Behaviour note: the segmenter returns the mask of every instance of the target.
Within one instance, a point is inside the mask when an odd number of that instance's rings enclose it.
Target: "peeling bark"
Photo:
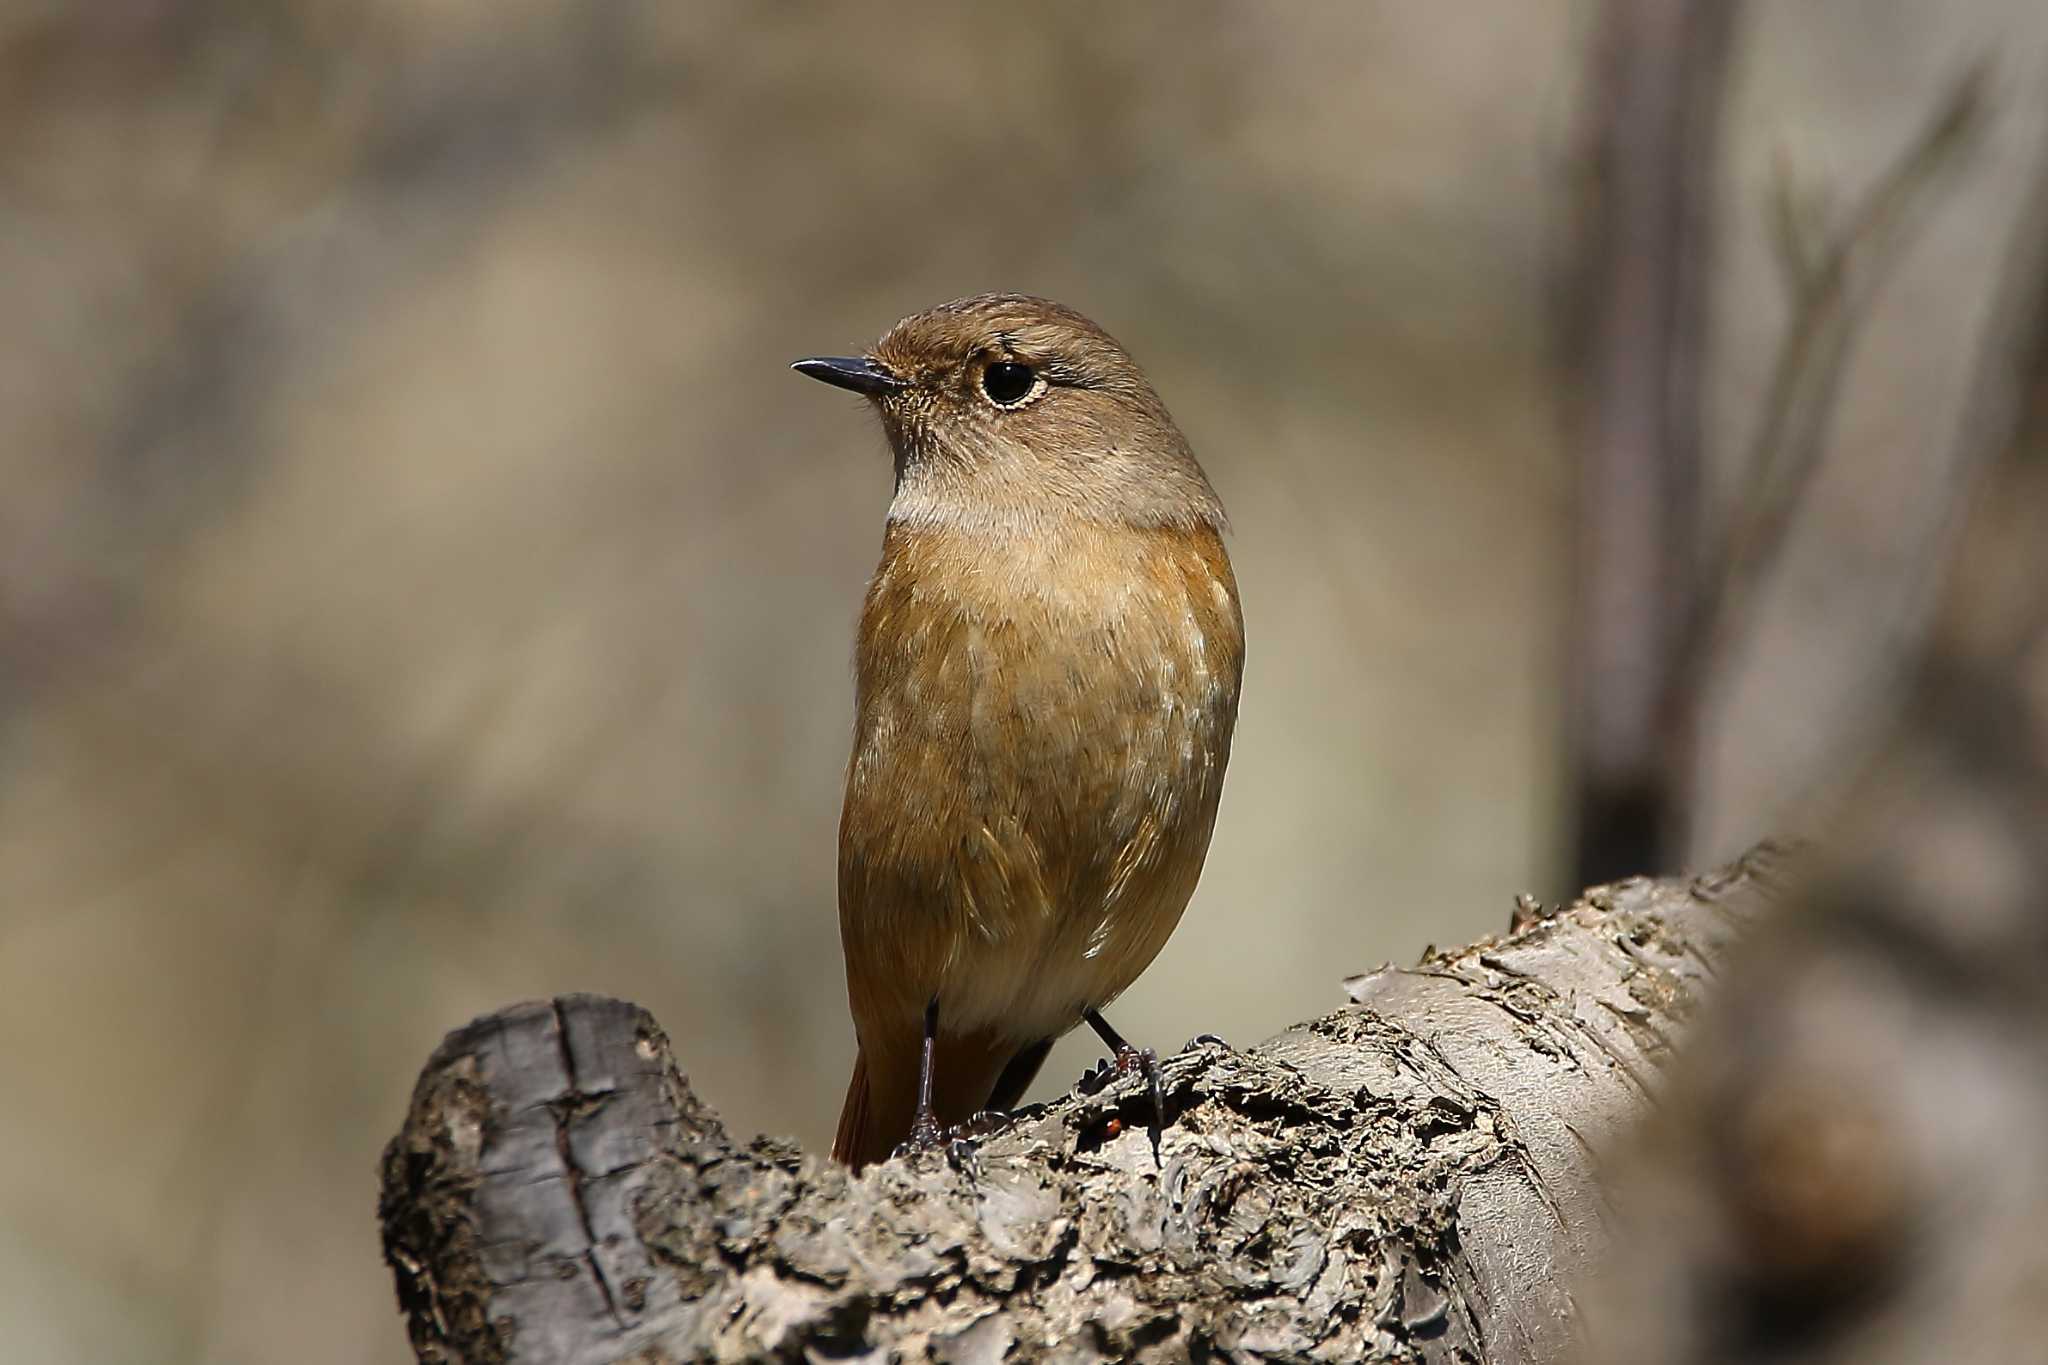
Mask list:
[[[1623,881],[1548,914],[1525,902],[1510,934],[1348,981],[1353,1004],[1243,1051],[1200,1039],[1164,1064],[1169,1125],[1155,1166],[1142,1080],[1115,1080],[1024,1111],[984,1140],[884,1162],[859,1177],[783,1141],[736,1142],[687,1086],[655,1021],[632,1005],[583,995],[512,1007],[454,1032],[429,1062],[383,1168],[382,1235],[417,1355],[424,1362],[574,1362],[929,1357],[946,1360],[1194,1358],[1523,1362],[1558,1359],[1577,1341],[1577,1310],[1567,1286],[1605,1250],[1593,1159],[1636,1116],[1731,940],[1771,899],[1783,857],[1767,849],[1697,882]]]

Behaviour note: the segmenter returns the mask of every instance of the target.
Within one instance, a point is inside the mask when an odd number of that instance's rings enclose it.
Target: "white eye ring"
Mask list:
[[[1006,410],[1021,408],[1042,395],[1048,387],[1046,379],[1033,367],[1018,361],[992,361],[983,368],[978,386],[986,399],[995,407]]]

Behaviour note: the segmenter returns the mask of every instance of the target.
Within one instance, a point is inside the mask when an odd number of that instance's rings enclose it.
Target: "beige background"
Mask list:
[[[19,1361],[398,1361],[408,1358],[374,1240],[374,1166],[422,1060],[445,1030],[512,999],[574,989],[633,997],[665,1021],[699,1088],[736,1128],[826,1138],[851,1056],[832,906],[834,830],[850,713],[849,636],[890,488],[881,438],[859,403],[786,373],[793,357],[857,348],[905,312],[982,288],[1041,291],[1094,315],[1144,361],[1231,507],[1251,652],[1240,732],[1208,873],[1179,935],[1113,1014],[1126,1033],[1168,1048],[1205,1029],[1248,1042],[1339,1001],[1344,974],[1504,924],[1514,891],[1562,891],[1556,794],[1568,479],[1550,348],[1570,222],[1567,173],[1591,8],[1555,3],[986,7],[485,3],[15,3],[0,24],[0,1040],[0,1343]],[[1899,549],[1941,484],[1993,268],[2042,128],[2048,13],[2026,0],[1753,4],[1733,67],[1711,419],[1717,452],[1744,440],[1785,312],[1760,224],[1775,157],[1847,199],[1877,173],[1968,59],[1999,53],[1999,120],[1867,322],[1819,503],[1723,696],[1699,856],[1722,856],[1771,827],[1856,734],[1886,641],[1921,583]],[[1045,1084],[1066,1085],[1094,1052],[1074,1039],[1054,1055]]]

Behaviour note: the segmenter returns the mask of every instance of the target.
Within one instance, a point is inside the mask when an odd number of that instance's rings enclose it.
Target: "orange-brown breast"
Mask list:
[[[1243,659],[1242,622],[1228,559],[1214,529],[1120,527],[1088,522],[1043,537],[891,525],[864,607],[857,654],[857,719],[840,841],[841,921],[855,1024],[871,1067],[900,1076],[919,1043],[924,1005],[937,995],[942,1035],[987,1037],[998,1066],[1005,1046],[1060,1034],[1125,988],[1162,948],[1192,893],[1207,849],[1231,741]]]

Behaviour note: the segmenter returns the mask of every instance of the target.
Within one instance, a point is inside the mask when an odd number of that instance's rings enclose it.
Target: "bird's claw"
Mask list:
[[[1162,1069],[1156,1054],[1151,1048],[1139,1049],[1134,1047],[1121,1050],[1117,1058],[1117,1069],[1124,1074],[1139,1073],[1146,1079],[1151,1105],[1151,1115],[1147,1130],[1156,1166],[1161,1163],[1161,1147],[1165,1118],[1165,1104]]]
[[[931,1150],[941,1145],[945,1136],[938,1124],[934,1115],[929,1112],[920,1112],[915,1118],[910,1132],[905,1140],[895,1148],[892,1157],[899,1157],[907,1154]]]
[[[991,1136],[1002,1130],[1012,1116],[1008,1113],[991,1110],[981,1110],[948,1131],[947,1138],[955,1142],[972,1142]]]
[[[974,1180],[978,1180],[980,1172],[979,1159],[979,1145],[977,1141],[966,1137],[953,1136],[948,1138],[945,1147],[947,1158],[952,1166]]]
[[[1101,1060],[1082,1077],[1078,1087],[1083,1094],[1093,1095],[1101,1092],[1113,1079],[1141,1074],[1146,1080],[1152,1110],[1147,1127],[1156,1164],[1159,1160],[1166,1112],[1162,1069],[1156,1054],[1152,1049],[1126,1045],[1116,1050],[1113,1058]]]
[[[920,1115],[915,1119],[909,1136],[893,1150],[892,1157],[943,1148],[956,1165],[971,1164],[981,1141],[996,1134],[1007,1124],[1012,1115],[1003,1112],[984,1110],[949,1128],[942,1128],[933,1115]]]

